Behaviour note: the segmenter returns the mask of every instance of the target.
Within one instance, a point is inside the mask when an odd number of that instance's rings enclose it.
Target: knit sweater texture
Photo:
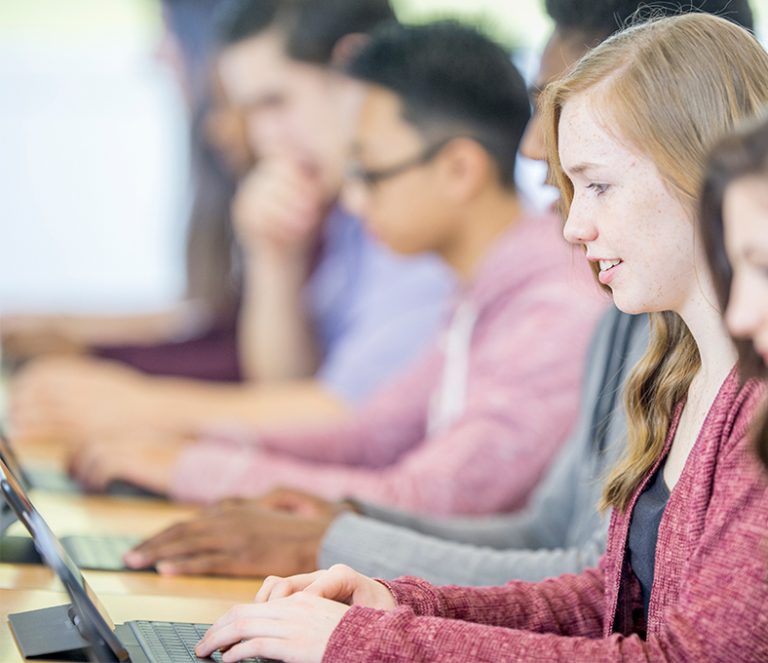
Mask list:
[[[639,585],[627,561],[626,544],[632,509],[646,482],[668,453],[683,408],[679,404],[670,425],[666,448],[624,512],[613,510],[606,552],[597,568],[536,583],[516,582],[494,588],[438,587],[409,576],[387,584],[400,606],[391,612],[355,606],[350,609],[332,635],[323,660],[356,662],[433,661],[439,663],[458,660],[534,662],[547,661],[759,663],[768,660],[768,481],[754,457],[749,438],[752,417],[764,397],[764,386],[753,381],[742,384],[734,370],[722,385],[672,493],[660,525],[656,555],[656,572],[646,624]]]

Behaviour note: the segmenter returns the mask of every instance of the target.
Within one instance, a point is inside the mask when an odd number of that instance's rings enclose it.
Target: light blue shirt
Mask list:
[[[337,207],[330,215],[324,227],[322,255],[307,285],[305,296],[324,355],[317,377],[332,391],[350,403],[360,403],[413,360],[435,339],[444,320],[455,285],[455,278],[449,269],[435,256],[402,257],[377,243],[357,219]]]

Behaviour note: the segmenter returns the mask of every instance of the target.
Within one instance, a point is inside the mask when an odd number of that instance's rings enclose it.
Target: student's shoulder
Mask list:
[[[735,366],[723,383],[711,406],[701,432],[701,448],[700,455],[704,463],[709,462],[722,467],[739,467],[738,475],[745,471],[751,474],[756,464],[756,458],[753,447],[753,436],[756,425],[765,411],[766,397],[766,386],[762,381],[755,379],[743,379]]]
[[[732,446],[745,443],[749,444],[752,432],[757,419],[763,416],[766,410],[766,397],[768,393],[765,382],[756,378],[744,379],[739,373],[738,368],[734,368],[723,385],[713,405],[715,418],[720,419],[723,423],[724,431]]]

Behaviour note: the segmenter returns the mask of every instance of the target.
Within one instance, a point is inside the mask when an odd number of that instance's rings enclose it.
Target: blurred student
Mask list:
[[[659,20],[628,29],[592,50],[562,79],[549,86],[542,101],[550,167],[563,197],[567,237],[582,247],[622,311],[653,313],[653,333],[650,348],[631,376],[627,390],[629,447],[626,455],[609,476],[602,504],[613,509],[606,553],[597,568],[536,583],[516,581],[496,588],[433,586],[415,577],[376,582],[345,566],[285,579],[267,579],[254,604],[237,606],[216,623],[197,647],[198,656],[226,649],[228,662],[257,654],[294,661],[456,661],[606,661],[668,660],[758,663],[768,658],[766,558],[759,553],[768,534],[768,483],[751,455],[750,424],[766,390],[755,381],[742,382],[734,367],[737,353],[722,323],[695,218],[707,151],[723,133],[768,104],[768,55],[750,33],[720,18],[696,14]]]
[[[754,119],[732,135],[722,140],[712,152],[703,189],[700,214],[702,232],[711,269],[728,328],[737,341],[743,377],[768,377],[768,351],[768,117],[766,108],[759,119]],[[768,419],[764,413],[755,432],[757,452],[763,464],[768,468]]]
[[[163,573],[202,573],[261,576],[294,574],[345,562],[366,575],[385,577],[413,574],[439,584],[493,585],[513,579],[534,580],[580,571],[596,564],[604,551],[608,520],[597,512],[603,477],[625,448],[626,423],[621,396],[625,379],[646,348],[648,335],[646,316],[629,315],[611,307],[599,324],[590,344],[582,392],[580,416],[564,448],[531,496],[528,506],[518,513],[479,519],[437,519],[362,501],[334,503],[296,490],[280,489],[261,499],[227,501],[203,511],[190,521],[174,525],[140,545],[126,560],[136,568],[157,564]],[[536,81],[554,80],[586,52],[588,44],[596,44],[627,23],[643,2],[613,4],[613,13],[589,0],[546,4],[555,25],[553,37],[565,31],[581,35],[584,50],[570,49],[572,63],[561,48],[549,48]],[[751,28],[751,12],[726,0],[707,3],[707,9],[718,14],[730,8],[734,22],[742,20]],[[534,131],[526,130],[524,141],[530,146],[539,140],[540,123],[534,108]],[[653,6],[654,13],[670,8]],[[226,536],[236,530],[238,537]],[[692,6],[683,11],[698,11]]]
[[[201,3],[192,0],[163,0],[166,36],[158,50],[158,57],[165,59],[176,70],[191,111],[191,175],[194,188],[186,247],[187,299],[195,304],[201,322],[198,330],[188,328],[169,342],[155,345],[97,346],[92,353],[102,358],[120,361],[150,374],[173,375],[210,380],[237,381],[247,376],[241,368],[238,351],[237,318],[242,292],[242,256],[234,235],[230,210],[238,181],[253,167],[255,156],[248,142],[243,114],[228,99],[215,68],[216,53],[215,14],[223,2]]]
[[[303,488],[333,499],[348,495],[434,514],[476,514],[515,510],[524,505],[573,424],[577,413],[584,352],[597,317],[607,303],[582,261],[563,240],[555,216],[534,216],[522,207],[514,185],[516,151],[530,113],[525,84],[503,49],[471,30],[451,23],[417,29],[393,28],[362,49],[349,66],[350,75],[367,85],[354,143],[346,198],[382,242],[403,255],[435,252],[461,281],[456,303],[442,338],[415,364],[339,424],[274,433],[256,430],[254,437],[208,438],[181,451],[162,475],[151,451],[145,457],[130,443],[119,449],[97,445],[77,453],[75,472],[88,486],[100,487],[108,480],[122,478],[169,494],[176,499],[208,502],[231,495],[258,495],[279,485]]]
[[[184,434],[215,422],[285,423],[339,418],[417,356],[442,322],[453,279],[433,256],[399,257],[379,245],[338,201],[357,90],[331,67],[338,60],[344,61],[364,33],[394,17],[387,0],[243,0],[231,3],[221,19],[222,41],[218,70],[226,93],[246,115],[248,133],[260,162],[239,186],[232,213],[244,259],[244,288],[239,327],[242,371],[252,379],[250,385],[228,386],[172,379],[151,379],[107,363],[51,360],[28,368],[11,385],[10,419],[19,434],[106,436],[140,426],[160,433]]]
[[[182,375],[213,380],[237,380],[240,373],[237,359],[235,331],[240,288],[240,275],[229,211],[237,179],[250,169],[253,159],[247,143],[242,119],[210,76],[215,42],[212,21],[218,2],[202,3],[189,0],[163,0],[164,33],[157,50],[158,59],[169,66],[182,91],[190,121],[189,147],[191,162],[192,202],[187,231],[186,269],[187,285],[184,301],[172,309],[153,313],[121,316],[77,315],[5,315],[0,326],[5,357],[15,360],[51,352],[87,352],[124,363],[151,374]]]

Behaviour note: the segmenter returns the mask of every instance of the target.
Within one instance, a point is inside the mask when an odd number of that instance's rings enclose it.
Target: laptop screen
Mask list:
[[[97,635],[109,648],[117,660],[124,661],[129,660],[129,654],[114,633],[114,625],[110,617],[72,559],[39,513],[31,503],[23,488],[4,462],[0,459],[0,489],[6,501],[21,522],[25,525],[33,539],[35,546],[47,565],[55,572],[65,587],[87,633],[76,624],[85,638],[92,642],[92,635]]]

